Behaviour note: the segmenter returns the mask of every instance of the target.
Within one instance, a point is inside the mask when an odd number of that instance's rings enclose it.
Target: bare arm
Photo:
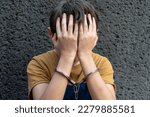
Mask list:
[[[55,46],[59,52],[60,54],[60,58],[57,67],[58,70],[63,72],[65,75],[69,76],[71,71],[74,60],[76,55],[77,47],[78,26],[76,23],[74,33],[73,30],[73,17],[71,14],[70,17],[68,27],[67,29],[66,16],[66,14],[63,14],[63,17],[61,27],[60,24],[60,18],[58,18],[56,24],[57,38],[56,40],[56,35],[55,33],[52,40]],[[36,99],[55,99],[55,100],[59,99],[63,99],[68,81],[67,80],[65,77],[56,72],[55,72],[49,84],[44,83],[36,86],[33,89],[33,98]],[[62,31],[61,29],[62,26]]]
[[[49,84],[45,83],[38,85],[33,88],[33,99],[40,99],[44,100],[47,99],[52,100],[52,99],[56,100],[63,99],[65,93],[66,87],[68,82],[66,78],[56,72],[55,72]],[[70,74],[72,66],[74,59],[70,58],[61,57],[58,64],[58,68],[62,70],[64,73],[69,74]],[[67,59],[67,61],[64,65],[64,60],[65,62]]]
[[[92,74],[88,77],[86,83],[87,81],[87,85],[92,98],[92,99],[97,100],[114,99],[115,99],[115,93],[114,88],[113,86],[109,84],[105,84],[105,83],[102,79],[102,78],[99,73],[100,72],[95,72],[97,73]],[[96,70],[97,69],[95,64],[91,55],[85,54],[86,55],[82,55],[82,57],[80,57],[81,66],[82,66],[84,74],[85,74],[85,76],[89,73]]]
[[[88,14],[89,26],[87,24],[87,19],[85,15],[85,19],[84,24],[80,25],[79,34],[79,40],[78,55],[83,71],[83,72],[85,76],[91,72],[95,71],[97,69],[92,57],[92,50],[97,40],[96,26],[95,19],[90,17],[92,16]],[[115,99],[115,92],[113,86],[109,84],[105,84],[105,83],[102,79],[99,73],[100,72],[96,72],[96,73],[90,75],[86,82],[87,82],[87,85],[92,98],[93,99],[97,99],[95,100],[102,99],[100,100],[107,99]]]

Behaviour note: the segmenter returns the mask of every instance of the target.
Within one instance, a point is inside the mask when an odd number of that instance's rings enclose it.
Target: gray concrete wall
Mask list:
[[[150,36],[150,0],[90,0],[90,1],[100,13],[100,27],[99,40],[97,45],[94,51],[95,51],[109,58],[109,59],[113,65],[115,72],[115,77],[117,88],[117,95],[118,99],[150,99]],[[31,58],[35,55],[39,54],[48,50],[52,48],[52,45],[48,38],[47,34],[48,20],[48,16],[49,12],[52,7],[57,1],[51,0],[1,0],[0,5],[0,99],[27,99],[27,81],[26,68],[27,64]]]

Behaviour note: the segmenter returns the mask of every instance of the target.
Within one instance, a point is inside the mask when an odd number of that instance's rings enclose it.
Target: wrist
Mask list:
[[[95,63],[93,59],[92,53],[83,53],[79,55],[79,60],[83,70],[84,75],[86,75],[92,71],[93,71],[97,68],[96,67]]]
[[[74,57],[67,56],[61,55],[59,59],[59,61],[57,67],[59,69],[63,71],[68,75],[70,75],[70,74],[74,60]]]
[[[78,52],[78,55],[79,59],[85,59],[91,57],[92,57],[92,52],[88,52],[82,51],[84,52]]]
[[[75,59],[75,55],[63,54],[61,54],[59,58],[60,61],[64,61],[65,64],[69,63],[73,63]]]
[[[77,52],[67,52],[69,53],[65,52],[61,52],[60,55],[60,57],[70,59],[75,59],[76,53]]]

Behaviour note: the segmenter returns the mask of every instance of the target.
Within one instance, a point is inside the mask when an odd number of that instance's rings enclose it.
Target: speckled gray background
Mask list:
[[[99,11],[100,19],[100,27],[99,40],[97,45],[94,51],[95,51],[109,58],[109,59],[113,65],[115,72],[115,78],[117,86],[117,99],[150,99],[150,50],[150,0],[89,0],[95,7]],[[0,3],[0,99],[27,99],[27,81],[26,68],[27,64],[33,56],[39,54],[48,50],[52,48],[52,45],[47,35],[48,19],[48,15],[50,10],[58,0],[54,1],[55,0],[1,0]]]

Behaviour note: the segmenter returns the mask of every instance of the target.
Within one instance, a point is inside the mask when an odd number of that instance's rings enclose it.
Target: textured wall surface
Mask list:
[[[117,88],[117,95],[118,99],[150,99],[150,0],[89,0],[95,7],[99,11],[100,19],[100,27],[99,40],[97,45],[94,51],[95,51],[109,58],[109,59],[113,65],[115,72],[115,77]],[[48,50],[52,48],[52,45],[47,35],[48,19],[49,12],[52,7],[59,0],[53,1],[55,0],[1,0],[0,7],[0,99],[27,99],[27,82],[26,67],[31,58],[35,55],[39,54]]]

